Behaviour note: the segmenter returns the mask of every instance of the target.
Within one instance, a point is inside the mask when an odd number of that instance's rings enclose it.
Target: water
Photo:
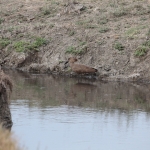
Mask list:
[[[29,150],[101,150],[150,150],[150,95],[149,91],[150,85],[146,84],[125,83],[113,82],[103,82],[84,80],[80,80],[72,78],[66,78],[54,76],[42,75],[35,75],[12,72],[8,72],[14,81],[14,90],[11,97],[11,103],[10,107],[12,115],[13,123],[12,130],[19,141],[20,145]]]

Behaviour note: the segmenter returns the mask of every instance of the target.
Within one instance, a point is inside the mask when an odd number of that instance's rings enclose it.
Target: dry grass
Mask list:
[[[17,147],[17,145],[15,141],[12,137],[11,133],[8,131],[7,130],[3,130],[1,126],[0,127],[0,150],[19,150]]]

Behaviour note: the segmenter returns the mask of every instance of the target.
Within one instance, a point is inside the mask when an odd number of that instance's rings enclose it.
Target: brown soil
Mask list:
[[[150,13],[150,4],[148,0],[100,0],[83,0],[79,1],[55,0],[1,0],[0,4],[0,63],[5,67],[16,68],[25,71],[45,73],[51,73],[56,72],[66,74],[70,74],[70,67],[64,69],[64,63],[69,57],[74,56],[78,57],[78,62],[98,69],[100,78],[102,77],[106,79],[117,80],[150,80],[150,57],[149,59],[150,51],[150,26],[149,28],[150,20],[149,21]]]

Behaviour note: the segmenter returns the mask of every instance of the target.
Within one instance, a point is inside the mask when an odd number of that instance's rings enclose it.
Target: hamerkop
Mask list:
[[[69,63],[70,66],[73,72],[80,74],[86,73],[91,74],[96,73],[98,70],[94,68],[84,65],[80,64],[78,64],[74,63],[78,60],[76,59],[78,58],[72,57],[71,56],[65,64]]]

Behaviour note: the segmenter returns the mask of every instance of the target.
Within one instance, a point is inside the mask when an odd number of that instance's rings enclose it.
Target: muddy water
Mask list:
[[[23,147],[28,150],[101,150],[149,150],[150,148],[150,85],[146,84],[125,83],[115,82],[101,82],[82,79],[78,80],[70,77],[69,79],[62,77],[43,75],[27,74],[9,71],[8,72],[14,81],[14,90],[11,99],[11,107],[10,105],[13,122],[12,132],[13,131]]]

